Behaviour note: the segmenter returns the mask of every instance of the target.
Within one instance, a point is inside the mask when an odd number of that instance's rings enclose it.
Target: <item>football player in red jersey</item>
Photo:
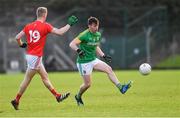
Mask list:
[[[68,18],[68,23],[64,27],[60,28],[59,29],[54,27],[50,24],[46,22],[46,20],[48,12],[47,8],[43,7],[39,7],[36,12],[37,18],[37,20],[33,22],[26,25],[23,30],[19,32],[16,36],[16,41],[17,39],[18,45],[22,48],[27,48],[26,54],[27,68],[24,79],[21,84],[18,92],[15,99],[11,101],[12,106],[16,109],[14,110],[18,110],[19,102],[20,99],[33,77],[36,73],[39,73],[44,84],[56,98],[57,102],[59,102],[67,98],[70,94],[70,93],[61,94],[56,91],[50,81],[48,77],[48,74],[42,62],[43,51],[46,41],[46,36],[50,33],[56,34],[58,35],[62,35],[70,29],[70,27],[77,23],[78,19],[76,18],[78,17],[72,16]],[[22,42],[21,39],[24,36],[26,36],[26,41],[27,43]]]

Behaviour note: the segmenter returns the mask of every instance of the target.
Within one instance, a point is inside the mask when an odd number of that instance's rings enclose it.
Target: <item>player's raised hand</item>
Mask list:
[[[18,47],[25,48],[27,47],[27,43],[21,43],[23,44]]]
[[[111,56],[107,55],[104,55],[103,57],[106,62],[111,62],[112,60]]]
[[[85,56],[85,52],[83,50],[79,49],[77,49],[77,52],[80,58],[83,58],[81,57]]]
[[[78,18],[75,16],[73,15],[69,17],[68,19],[68,23],[71,27],[72,26],[78,22]]]

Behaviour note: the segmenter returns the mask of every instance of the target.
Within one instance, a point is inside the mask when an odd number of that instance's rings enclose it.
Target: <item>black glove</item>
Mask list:
[[[83,58],[81,57],[85,56],[85,52],[83,50],[79,49],[76,50],[80,58]]]
[[[112,60],[111,56],[107,55],[104,55],[103,57],[106,62],[111,62]]]
[[[20,46],[18,47],[25,48],[27,47],[27,43],[24,43]]]

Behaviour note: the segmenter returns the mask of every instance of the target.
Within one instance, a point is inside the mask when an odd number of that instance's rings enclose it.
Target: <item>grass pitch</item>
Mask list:
[[[167,70],[163,71],[152,71],[151,75],[145,76],[140,75],[138,71],[117,71],[115,72],[122,83],[126,82],[130,80],[134,81],[132,88],[124,95],[120,94],[117,88],[109,81],[107,76],[103,73],[98,72],[94,72],[92,78],[92,85],[90,89],[84,94],[83,98],[85,105],[84,107],[78,107],[75,101],[74,96],[78,90],[82,80],[77,72],[69,72],[49,73],[49,77],[52,83],[58,91],[63,92],[71,91],[70,97],[66,100],[61,103],[57,103],[55,99],[43,84],[39,76],[37,75],[34,77],[22,98],[19,106],[20,110],[15,111],[11,105],[10,102],[15,96],[19,86],[23,78],[24,74],[7,74],[9,75],[1,74],[0,77],[0,117],[39,117],[37,116],[46,117],[51,117],[49,116],[58,117],[56,116],[67,117],[79,116],[88,117],[122,117],[127,116],[132,117],[136,116],[137,117],[171,117],[180,117],[180,70],[172,71],[174,70]]]

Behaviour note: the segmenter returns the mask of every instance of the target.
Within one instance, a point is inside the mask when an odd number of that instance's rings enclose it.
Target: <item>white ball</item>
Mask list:
[[[143,75],[148,75],[151,71],[151,67],[148,63],[144,63],[140,65],[139,68],[139,72]]]

